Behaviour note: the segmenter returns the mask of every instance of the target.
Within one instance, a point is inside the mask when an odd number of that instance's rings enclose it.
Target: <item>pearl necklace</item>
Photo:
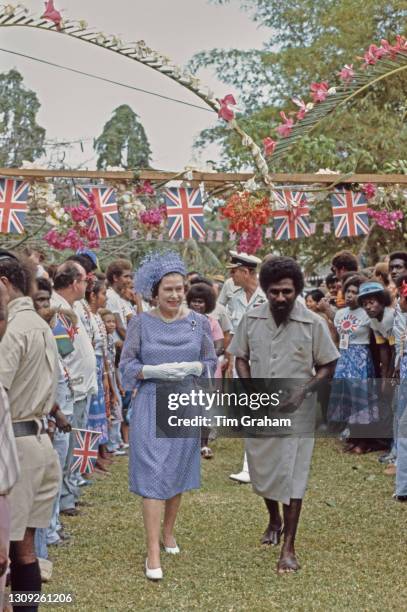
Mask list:
[[[181,307],[177,314],[174,318],[167,318],[163,316],[159,307],[157,307],[157,309],[158,315],[161,320],[166,323],[170,323],[174,322],[180,318],[181,312],[183,315],[183,308]]]

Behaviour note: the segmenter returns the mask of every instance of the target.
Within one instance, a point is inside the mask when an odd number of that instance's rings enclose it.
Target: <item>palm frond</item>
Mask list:
[[[393,59],[383,58],[378,60],[376,64],[365,69],[360,69],[355,75],[352,81],[347,84],[342,84],[336,87],[336,93],[327,96],[325,100],[315,104],[313,108],[309,111],[303,120],[294,125],[291,134],[287,137],[279,140],[272,156],[270,157],[268,165],[272,167],[273,163],[282,158],[295,143],[296,143],[304,136],[315,130],[325,118],[336,112],[341,108],[353,102],[355,98],[364,94],[369,89],[384,79],[390,78],[398,74],[407,69],[407,53],[400,52],[396,52]]]

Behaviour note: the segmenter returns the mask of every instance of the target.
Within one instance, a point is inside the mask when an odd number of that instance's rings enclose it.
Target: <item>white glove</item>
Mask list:
[[[182,373],[182,378],[189,375],[200,376],[203,370],[203,366],[201,362],[182,362],[174,365],[177,370]]]
[[[170,363],[164,363],[166,364],[152,365],[144,365],[142,371],[144,379],[152,379],[150,378],[161,380],[181,380],[185,376],[177,367],[178,364]]]

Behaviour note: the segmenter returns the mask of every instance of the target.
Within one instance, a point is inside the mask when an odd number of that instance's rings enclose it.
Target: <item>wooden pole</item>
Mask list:
[[[0,176],[7,177],[19,177],[36,179],[55,178],[100,179],[115,181],[148,180],[154,182],[168,182],[172,180],[186,180],[187,171],[183,172],[170,172],[154,170],[142,170],[136,173],[131,171],[70,170],[66,169],[59,170],[45,169],[0,168]],[[202,183],[209,185],[217,186],[229,184],[243,183],[256,176],[252,173],[244,173],[206,172],[192,171],[192,180],[187,182]],[[305,185],[317,184],[326,185],[331,185],[339,175],[333,174],[288,174],[278,173],[269,175],[274,183]],[[340,179],[342,183],[370,183],[382,185],[398,184],[407,186],[407,175],[401,174],[353,174]]]

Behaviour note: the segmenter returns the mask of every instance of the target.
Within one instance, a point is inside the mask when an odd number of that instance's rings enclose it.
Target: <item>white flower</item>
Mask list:
[[[336,94],[336,88],[334,87],[332,87],[328,89],[327,94],[328,95],[332,95]]]
[[[46,218],[46,222],[51,225],[53,226],[57,226],[59,225],[59,221],[53,216],[51,215],[47,215]]]
[[[306,104],[306,110],[309,111],[313,109],[314,107],[314,103],[312,102],[310,102]]]
[[[62,220],[66,222],[70,221],[70,216],[69,214],[65,212],[63,215]]]
[[[63,209],[60,207],[56,207],[54,211],[54,214],[57,219],[62,219],[65,213],[64,209]]]
[[[256,182],[254,178],[250,179],[244,184],[245,189],[252,191],[256,189]]]

